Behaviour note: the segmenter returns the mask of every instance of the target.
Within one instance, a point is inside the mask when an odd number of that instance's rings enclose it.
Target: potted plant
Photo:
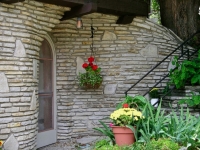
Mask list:
[[[139,120],[144,118],[144,117],[141,112],[133,108],[127,108],[126,109],[127,105],[124,105],[124,108],[119,108],[121,109],[115,110],[112,114],[111,112],[110,118],[112,121],[113,125],[111,126],[115,139],[116,144],[120,146],[125,145],[130,145],[134,143],[135,141],[135,126],[136,124]]]
[[[155,106],[153,107],[158,107],[159,95],[158,88],[153,88],[149,93],[149,95],[151,99],[151,105]]]
[[[95,89],[99,88],[99,87],[101,84],[103,79],[100,73],[101,69],[101,68],[94,64],[94,56],[93,58],[92,56],[88,58],[88,62],[90,63],[85,63],[81,66],[87,71],[84,73],[79,73],[78,77],[79,85],[84,88],[91,89]]]

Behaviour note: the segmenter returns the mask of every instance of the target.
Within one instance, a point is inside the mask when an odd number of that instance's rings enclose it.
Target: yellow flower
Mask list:
[[[117,125],[127,125],[127,121],[128,122],[132,125],[137,121],[140,119],[142,119],[144,117],[141,112],[133,108],[121,108],[117,110],[115,110],[112,114],[111,112],[110,119],[112,119],[116,126]]]
[[[3,141],[1,139],[0,141],[0,146],[4,145],[3,144]]]

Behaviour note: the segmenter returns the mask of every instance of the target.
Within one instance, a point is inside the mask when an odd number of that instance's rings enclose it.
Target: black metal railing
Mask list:
[[[161,61],[158,63],[143,76],[134,84],[126,91],[125,92],[125,96],[127,96],[128,92],[132,89],[146,77],[151,73],[170,57],[176,52],[181,53],[178,58],[179,61],[180,59],[185,57],[185,55],[187,60],[188,58],[188,60],[198,52],[198,48],[193,48],[191,54],[190,53],[191,49],[187,48],[189,47],[188,43],[198,34],[200,33],[200,30],[199,30],[181,44],[173,51],[168,55]],[[144,96],[146,95],[154,88],[169,76],[169,73],[168,73],[162,78],[144,94],[142,95]],[[177,68],[175,68],[171,71],[173,71]],[[167,94],[169,93],[168,91]],[[165,96],[167,95],[162,95]],[[172,88],[171,90],[173,90]],[[181,51],[178,51],[179,50]]]

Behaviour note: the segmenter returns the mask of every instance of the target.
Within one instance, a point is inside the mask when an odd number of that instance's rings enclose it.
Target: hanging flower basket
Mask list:
[[[101,85],[102,81],[101,83],[97,83],[93,85],[89,83],[85,83],[84,86],[85,89],[98,89]]]
[[[103,79],[100,73],[101,69],[102,68],[100,68],[96,65],[94,63],[94,57],[89,57],[88,60],[89,63],[85,63],[81,66],[86,70],[86,73],[79,73],[78,78],[79,84],[82,88],[89,89],[95,89],[99,88],[101,84]]]

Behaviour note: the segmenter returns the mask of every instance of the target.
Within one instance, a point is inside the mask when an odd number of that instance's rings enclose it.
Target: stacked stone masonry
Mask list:
[[[34,149],[36,144],[36,136],[38,132],[37,130],[38,110],[37,94],[34,93],[37,91],[38,83],[38,78],[33,76],[33,60],[38,60],[39,52],[41,43],[43,40],[45,35],[52,30],[52,28],[57,24],[61,22],[59,20],[65,12],[71,9],[47,4],[45,4],[30,0],[26,0],[25,2],[21,3],[17,3],[9,5],[0,3],[0,69],[0,76],[2,77],[0,80],[1,85],[0,92],[0,139],[4,141],[8,139],[9,135],[14,135],[15,138],[10,138],[17,140],[19,145],[19,149]],[[16,143],[16,142],[12,140],[10,141]],[[35,105],[32,104],[37,104],[37,108]],[[9,139],[7,143],[9,143]]]
[[[51,37],[55,45],[56,63],[56,94],[57,112],[56,116],[57,120],[57,141],[64,141],[78,138],[89,135],[96,135],[92,128],[97,126],[99,120],[109,116],[110,112],[114,110],[117,103],[123,99],[125,91],[132,85],[160,60],[161,60],[179,45],[169,30],[143,17],[136,17],[131,24],[123,25],[116,24],[117,16],[94,13],[82,17],[84,25],[83,29],[77,30],[75,25],[76,23],[76,18],[59,22],[65,11],[69,11],[71,8],[57,6],[38,2],[31,0],[27,0],[23,3],[7,4],[0,3],[0,87],[0,139],[5,141],[11,134],[13,139],[17,140],[20,150],[28,150],[35,149],[36,145],[37,126],[38,116],[38,98],[37,94],[38,90],[38,60],[41,43],[47,34]],[[82,89],[78,86],[77,75],[77,59],[86,61],[91,54],[91,34],[90,27],[92,22],[95,29],[94,39],[94,54],[96,63],[102,68],[103,82],[100,88],[96,90],[88,90]],[[133,90],[128,94],[133,95],[142,94],[154,84],[156,80],[160,79],[163,73],[167,72],[169,61],[163,64]],[[33,67],[36,63],[36,69]]]

